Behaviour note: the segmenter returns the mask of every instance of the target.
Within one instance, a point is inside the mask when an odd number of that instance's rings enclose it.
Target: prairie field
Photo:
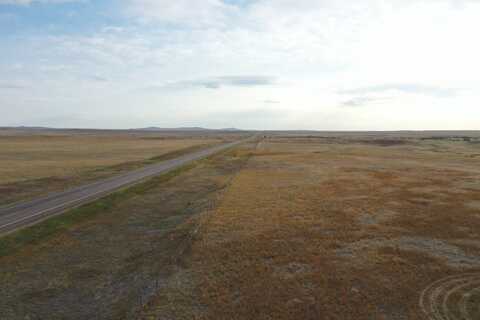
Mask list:
[[[193,231],[199,216],[214,207],[218,197],[228,185],[234,175],[245,162],[247,153],[221,154],[155,178],[97,201],[4,237],[0,239],[0,319],[136,319],[142,308],[165,284],[174,273],[181,258],[189,249]]]
[[[480,144],[455,140],[381,139],[358,140],[344,139],[274,137],[258,143],[248,162],[235,177],[216,208],[205,217],[185,263],[170,284],[170,289],[160,293],[145,313],[145,318],[158,319],[250,319],[446,319],[434,317],[431,311],[441,307],[445,297],[446,312],[456,319],[480,319],[479,299],[480,255]],[[431,284],[440,279],[448,279],[436,287],[426,290],[421,302],[422,292]],[[463,310],[457,304],[463,294],[469,295]],[[470,318],[460,318],[464,311]]]
[[[63,189],[123,172],[156,160],[161,160],[170,155],[175,156],[221,142],[232,138],[225,136],[204,136],[193,133],[187,134],[168,135],[160,133],[118,132],[87,131],[78,132],[66,131],[53,132],[47,131],[33,134],[20,131],[16,131],[0,134],[0,205],[29,198],[50,192],[59,191]]]
[[[274,133],[262,135],[255,141],[197,162],[168,176],[161,176],[138,186],[0,239],[0,306],[5,318],[94,319],[413,319],[455,319],[480,320],[480,137],[401,135],[307,135]]]

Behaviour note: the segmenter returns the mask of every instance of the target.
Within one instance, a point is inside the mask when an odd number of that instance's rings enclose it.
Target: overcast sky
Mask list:
[[[412,129],[480,129],[480,0],[122,0],[0,0],[0,126],[34,125],[38,126],[111,128],[200,126],[216,128],[235,127],[252,129],[385,130]]]

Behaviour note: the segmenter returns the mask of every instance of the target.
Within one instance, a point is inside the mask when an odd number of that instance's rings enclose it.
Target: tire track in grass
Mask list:
[[[429,320],[473,320],[480,319],[480,273],[468,273],[464,274],[451,276],[438,280],[434,282],[422,291],[419,303],[422,310],[427,316]]]

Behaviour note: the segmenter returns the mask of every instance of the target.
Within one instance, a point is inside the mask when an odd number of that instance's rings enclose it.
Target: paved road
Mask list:
[[[8,207],[0,207],[0,234],[6,234],[22,227],[37,223],[47,218],[61,213],[68,209],[93,201],[111,193],[123,187],[129,186],[142,181],[147,178],[167,172],[193,161],[200,159],[237,145],[251,139],[251,138],[241,140],[213,147],[186,155],[170,160],[151,165],[132,171],[128,173],[116,176],[90,184],[82,186],[34,200],[16,204]]]

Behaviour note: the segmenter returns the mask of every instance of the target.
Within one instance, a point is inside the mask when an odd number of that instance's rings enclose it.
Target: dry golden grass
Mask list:
[[[32,135],[28,136],[18,136],[0,137],[0,184],[50,177],[66,177],[84,172],[95,168],[115,165],[120,163],[143,160],[177,150],[197,145],[218,142],[218,140],[189,138],[183,139],[168,138],[162,139],[151,139],[129,135],[79,135],[57,136],[45,136]]]
[[[420,292],[429,284],[446,276],[480,271],[480,215],[476,206],[480,197],[480,169],[479,146],[462,142],[415,141],[400,145],[357,143],[333,143],[314,138],[299,142],[294,139],[274,138],[261,143],[244,169],[238,173],[216,209],[205,217],[199,235],[186,259],[185,268],[179,271],[175,282],[152,303],[150,319],[161,319],[162,314],[155,314],[155,305],[163,305],[162,313],[166,313],[165,300],[169,302],[171,318],[186,319],[426,319],[419,305]]]
[[[452,275],[461,277],[468,273],[480,274],[480,143],[464,141],[408,139],[400,142],[391,138],[338,139],[311,137],[281,137],[277,136],[218,156],[164,184],[153,181],[146,190],[134,191],[91,218],[54,235],[46,242],[33,244],[1,258],[3,308],[13,320],[18,315],[47,314],[88,316],[101,314],[106,318],[185,319],[428,319],[419,305],[421,292],[435,281]],[[454,292],[449,299],[443,286],[429,291],[439,294],[426,297],[434,304],[446,296],[446,306],[458,317],[457,303],[463,292]],[[475,319],[480,319],[478,305],[479,291],[472,291],[467,306]],[[156,148],[148,145],[159,140],[148,140],[144,146],[132,137],[131,148]],[[148,300],[141,313],[132,315]],[[177,257],[179,247],[183,258]]]
[[[138,185],[36,225],[0,240],[0,319],[135,319],[138,312],[159,288],[163,287],[175,269],[178,257],[188,248],[194,221],[202,212],[212,207],[218,195],[230,181],[232,176],[245,163],[245,158],[226,152],[199,161],[191,165],[152,179]],[[30,236],[21,246],[11,242]]]
[[[42,135],[21,133],[12,133],[4,136],[0,135],[0,206],[37,197],[119,174],[155,162],[176,157],[232,138],[219,135],[203,136],[185,133],[177,136],[158,133],[130,133],[83,131],[76,133],[67,131],[62,134],[57,132]]]

